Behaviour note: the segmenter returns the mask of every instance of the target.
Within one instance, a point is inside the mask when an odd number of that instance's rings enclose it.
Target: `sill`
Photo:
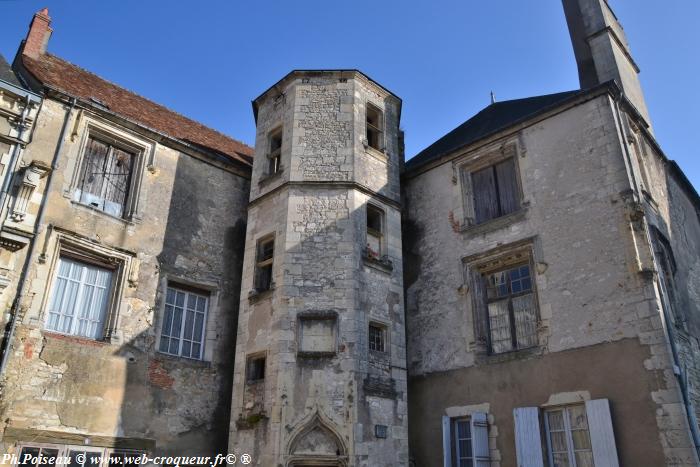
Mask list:
[[[56,331],[43,330],[43,336],[52,339],[60,340],[77,344],[98,347],[103,347],[108,346],[112,343],[104,338],[99,340],[77,335],[61,333]]]
[[[393,270],[393,264],[386,254],[380,258],[375,258],[369,256],[365,253],[362,258],[365,265],[385,273],[387,274],[391,274]]]
[[[297,351],[297,358],[308,359],[320,359],[331,358],[335,357],[337,353],[334,351]]]
[[[135,217],[127,218],[115,216],[95,207],[73,200],[71,200],[71,204],[75,206],[89,210],[89,211],[98,213],[103,215],[108,218],[116,220],[128,225],[135,225]]]
[[[380,150],[368,145],[365,145],[365,152],[369,155],[381,161],[386,163],[389,159],[389,155],[384,151]]]
[[[249,292],[248,297],[249,303],[255,303],[272,297],[272,294],[276,288],[272,285],[269,289],[261,291],[254,289]]]
[[[259,180],[257,185],[262,186],[266,185],[279,178],[283,172],[283,168],[281,165],[277,172],[270,174],[264,174]]]
[[[495,353],[483,353],[476,356],[476,365],[493,364],[503,363],[531,358],[543,355],[544,348],[538,345],[538,346],[531,347],[493,354]]]
[[[459,231],[464,234],[476,235],[483,234],[498,230],[517,222],[524,220],[528,211],[528,206],[522,206],[518,211],[477,224],[466,224],[460,227]]]

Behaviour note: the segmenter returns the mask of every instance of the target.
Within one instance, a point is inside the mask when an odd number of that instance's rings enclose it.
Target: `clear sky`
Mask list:
[[[358,68],[404,99],[402,126],[406,133],[406,153],[409,158],[487,105],[491,89],[499,101],[578,88],[577,73],[560,0],[436,0],[430,1],[358,0],[346,2],[311,0],[228,0],[214,1],[140,0],[65,1],[49,0],[0,0],[0,51],[10,62],[34,12],[48,5],[55,29],[48,50],[101,76],[248,143],[255,139],[251,100],[293,68]],[[658,141],[669,158],[676,160],[700,191],[700,156],[695,132],[700,131],[700,27],[700,0],[610,0],[628,35],[634,57],[642,70],[641,79]]]

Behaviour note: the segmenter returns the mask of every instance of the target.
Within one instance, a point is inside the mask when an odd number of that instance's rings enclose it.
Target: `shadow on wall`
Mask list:
[[[162,251],[157,257],[157,265],[141,268],[139,282],[152,283],[148,290],[157,289],[151,327],[123,345],[116,354],[125,359],[127,372],[120,417],[121,437],[156,439],[155,454],[206,455],[227,452],[235,344],[245,233],[249,184],[246,180],[185,155],[178,157]],[[167,302],[171,303],[177,296],[199,302],[199,310],[207,309],[203,337],[193,312],[191,321],[180,311],[180,319],[165,311]],[[139,296],[138,288],[134,295],[146,303],[153,302],[153,296]],[[181,338],[183,334],[194,341],[201,341],[198,348]],[[179,338],[170,340],[164,338],[165,334]],[[165,317],[167,332],[163,333]]]

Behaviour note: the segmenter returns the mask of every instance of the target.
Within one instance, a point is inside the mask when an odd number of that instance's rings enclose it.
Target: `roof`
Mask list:
[[[202,147],[225,155],[229,158],[247,165],[251,165],[254,151],[251,147],[226,135],[205,126],[165,107],[105,80],[94,74],[49,53],[45,53],[35,59],[26,55],[21,55],[22,64],[42,85],[49,86],[70,95],[106,108],[110,111],[147,127],[194,146]]]
[[[21,84],[15,75],[12,69],[3,56],[0,53],[0,80],[7,82],[16,86],[21,86]]]
[[[572,91],[499,102],[491,104],[435,142],[406,162],[406,169],[410,170],[446,155],[492,134],[507,128],[519,122],[558,105],[571,98],[585,92],[580,90]]]

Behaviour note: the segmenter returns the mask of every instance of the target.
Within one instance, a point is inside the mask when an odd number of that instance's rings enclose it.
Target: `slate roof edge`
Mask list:
[[[610,81],[579,92],[558,102],[544,107],[536,111],[518,119],[504,126],[494,129],[472,141],[439,154],[430,159],[417,163],[411,164],[411,159],[406,161],[405,168],[402,176],[411,178],[428,169],[446,162],[464,152],[466,148],[473,147],[477,147],[494,138],[494,136],[504,132],[514,127],[518,127],[531,120],[535,119],[558,109],[562,110],[587,101],[602,94],[607,93],[613,95],[617,95],[621,92],[619,87],[615,81]],[[436,142],[449,134],[449,132],[439,138],[434,142]]]

